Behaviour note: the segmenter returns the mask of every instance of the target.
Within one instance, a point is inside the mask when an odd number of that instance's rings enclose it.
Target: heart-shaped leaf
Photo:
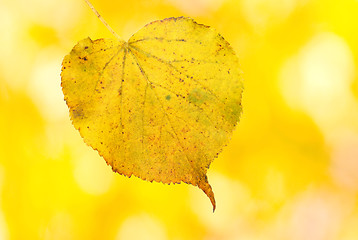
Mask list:
[[[215,199],[206,175],[210,164],[228,141],[241,114],[242,81],[241,80],[238,59],[226,40],[213,29],[197,23],[189,18],[179,17],[152,22],[135,34],[126,42],[116,39],[99,39],[94,41],[89,38],[80,41],[64,59],[62,66],[62,87],[73,124],[80,133],[86,143],[99,152],[114,171],[127,176],[133,175],[145,180],[167,183],[178,183],[182,181],[199,187],[208,195],[215,210]]]

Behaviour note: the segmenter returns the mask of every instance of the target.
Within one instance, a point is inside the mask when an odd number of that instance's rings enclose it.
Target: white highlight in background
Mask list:
[[[282,93],[288,104],[293,108],[305,111],[312,117],[328,139],[334,138],[335,134],[344,126],[355,126],[354,122],[358,122],[358,107],[350,88],[355,74],[355,67],[352,53],[348,45],[344,39],[332,33],[320,33],[304,46],[298,54],[287,61],[282,68],[280,79],[280,85]]]

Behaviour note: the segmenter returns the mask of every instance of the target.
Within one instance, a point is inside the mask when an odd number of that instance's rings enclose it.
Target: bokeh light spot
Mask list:
[[[68,213],[63,212],[59,212],[55,214],[54,214],[52,218],[50,220],[43,233],[40,233],[40,238],[46,240],[61,240],[65,239],[68,240],[75,239],[71,236],[73,236],[73,223],[71,215]]]
[[[244,0],[240,1],[242,11],[247,20],[255,27],[265,27],[272,24],[282,20],[289,16],[296,6],[298,2],[297,0]]]
[[[5,240],[7,240],[9,236],[8,233],[8,227],[5,220],[1,207],[0,209],[0,239]],[[2,196],[1,196],[3,192],[2,188],[5,177],[4,167],[0,165],[0,206],[2,206]]]
[[[343,132],[339,138],[337,135],[336,143],[333,148],[332,160],[331,171],[333,178],[338,184],[348,188],[349,189],[357,191],[358,189],[358,136],[350,131]]]
[[[347,120],[347,116],[352,114],[352,110],[357,105],[350,88],[355,72],[353,57],[352,53],[346,41],[342,38],[332,33],[320,33],[304,46],[298,55],[288,60],[284,65],[281,72],[281,86],[283,94],[287,101],[293,108],[297,108],[305,111],[313,118],[326,135],[330,135],[335,129],[333,127],[339,127],[341,123]]]
[[[186,14],[190,16],[198,16],[203,15],[216,10],[227,0],[166,0],[170,3]]]
[[[74,172],[75,179],[80,188],[87,193],[94,195],[98,195],[106,193],[109,189],[113,181],[113,173],[111,169],[107,166],[102,158],[99,158],[96,152],[85,152],[82,156],[76,159],[75,167]]]
[[[147,214],[132,216],[126,219],[122,224],[117,235],[117,240],[163,240],[167,239],[165,228],[161,222]]]
[[[39,55],[35,64],[31,78],[27,89],[29,94],[32,98],[45,119],[52,121],[57,121],[66,118],[68,115],[68,110],[64,102],[64,98],[61,89],[60,79],[61,63],[60,59],[61,53],[57,51],[52,48],[48,48],[43,51]]]
[[[227,177],[217,173],[211,173],[210,180],[211,184],[215,189],[215,197],[218,204],[214,215],[210,210],[210,203],[197,188],[190,189],[191,197],[191,206],[193,210],[198,216],[202,223],[206,225],[211,231],[216,232],[230,231],[232,227],[232,223],[237,220],[237,216],[243,217],[249,212],[252,205],[250,193],[248,189],[238,181],[234,181]]]
[[[289,232],[289,239],[298,240],[304,240],[308,239],[321,240],[338,239],[337,236],[343,220],[346,215],[351,211],[354,202],[352,200],[349,196],[341,195],[337,195],[332,192],[332,190],[328,191],[321,189],[317,189],[314,191],[309,190],[297,198],[297,201],[292,205],[293,209]]]

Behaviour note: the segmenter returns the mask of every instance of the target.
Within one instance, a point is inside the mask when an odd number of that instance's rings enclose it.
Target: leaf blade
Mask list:
[[[120,41],[101,39],[94,41],[87,39],[80,41],[63,61],[62,75],[62,87],[74,126],[79,130],[86,143],[99,152],[114,171],[127,176],[134,175],[144,180],[171,183],[185,182],[200,187],[209,198],[215,210],[216,205],[214,195],[206,175],[210,164],[228,142],[241,114],[242,82],[237,57],[227,42],[214,29],[196,23],[192,18],[171,18],[151,23],[132,36],[127,43]]]

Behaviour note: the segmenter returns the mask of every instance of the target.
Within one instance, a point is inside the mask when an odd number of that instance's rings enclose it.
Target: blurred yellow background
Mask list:
[[[209,199],[198,188],[183,184],[171,186],[146,182],[134,177],[129,179],[114,173],[97,153],[84,144],[79,134],[71,124],[60,86],[60,73],[62,59],[78,41],[88,36],[92,38],[113,37],[82,0],[0,0],[0,239],[108,239],[125,240],[129,239],[160,240],[170,239],[289,240],[354,240],[358,239],[358,47],[358,0],[352,0],[145,0],[128,1],[92,0],[93,4],[117,33],[126,39],[150,21],[175,16],[190,16],[198,22],[216,28],[233,47],[240,59],[244,74],[245,88],[243,100],[244,113],[230,143],[212,164],[208,176],[217,200],[217,211],[213,214]]]

